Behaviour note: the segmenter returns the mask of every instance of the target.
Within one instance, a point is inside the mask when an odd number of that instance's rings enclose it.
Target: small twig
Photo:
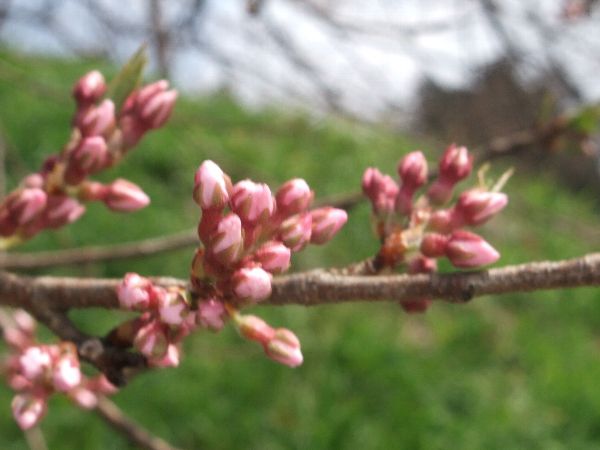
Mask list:
[[[47,447],[46,441],[42,432],[38,425],[34,427],[23,432],[28,445],[31,450],[48,450],[48,445]]]
[[[177,448],[160,438],[151,434],[149,431],[128,417],[118,408],[116,404],[104,397],[100,396],[98,400],[98,404],[95,411],[113,428],[121,433],[132,443],[141,448],[149,450],[177,450]]]
[[[29,253],[0,253],[0,269],[16,270],[21,269],[32,269],[83,264],[87,263],[136,258],[147,256],[197,245],[199,241],[196,230],[192,229],[170,235],[130,243],[111,246],[93,246],[66,250]]]

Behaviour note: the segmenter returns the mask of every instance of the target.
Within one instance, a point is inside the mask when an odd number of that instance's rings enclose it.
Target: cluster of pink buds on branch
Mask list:
[[[129,93],[121,108],[117,109],[112,99],[104,97],[107,87],[101,72],[92,71],[81,78],[74,86],[73,93],[77,106],[73,121],[73,129],[70,140],[61,152],[46,159],[40,171],[26,177],[18,188],[9,195],[0,205],[0,246],[6,248],[31,237],[45,229],[54,229],[76,221],[85,211],[82,201],[103,201],[110,210],[125,212],[133,211],[145,207],[149,202],[148,196],[136,185],[126,180],[118,179],[107,185],[89,180],[89,176],[115,165],[148,131],[163,126],[171,114],[177,95],[176,91],[168,89],[168,83],[163,80],[144,86]]]
[[[3,371],[7,377],[9,386],[17,392],[12,402],[12,411],[17,424],[23,429],[28,429],[36,425],[43,417],[47,410],[48,398],[55,393],[65,393],[75,404],[84,409],[92,409],[96,406],[99,395],[108,395],[116,392],[116,388],[102,375],[87,377],[82,374],[75,346],[67,342],[54,345],[37,344],[34,339],[35,323],[32,317],[22,310],[17,310],[11,315],[2,312],[2,325],[5,339],[11,352],[3,363]]]
[[[119,341],[128,341],[156,365],[176,365],[178,361],[178,343],[197,326],[215,331],[221,330],[228,319],[232,319],[242,336],[260,343],[269,357],[281,363],[294,367],[302,363],[299,339],[290,331],[282,328],[274,329],[256,316],[242,315],[238,309],[259,303],[270,296],[272,276],[287,271],[290,265],[291,254],[301,250],[310,243],[323,244],[333,238],[347,220],[346,211],[330,207],[325,207],[309,210],[314,194],[302,179],[293,179],[282,185],[274,196],[266,184],[244,180],[232,185],[230,178],[212,161],[204,161],[195,174],[194,198],[202,210],[198,233],[203,246],[196,251],[191,266],[192,299],[188,299],[185,292],[179,289],[170,290],[154,286],[150,281],[135,274],[128,274],[118,289],[118,296],[123,307],[144,312],[141,317],[119,327],[113,337]]]
[[[426,159],[420,151],[410,152],[398,164],[399,183],[389,176],[381,174],[377,168],[370,168],[365,171],[362,182],[363,193],[371,200],[375,231],[382,244],[375,262],[380,269],[402,267],[409,273],[428,273],[437,270],[436,258],[445,257],[457,268],[474,268],[491,264],[499,258],[499,253],[480,236],[464,229],[485,223],[505,207],[508,201],[506,194],[498,192],[509,176],[509,171],[493,186],[488,184],[484,178],[486,168],[480,169],[478,186],[463,191],[455,200],[455,186],[470,175],[472,168],[472,157],[465,147],[452,145],[447,148],[440,161],[437,176],[428,187],[428,168]],[[410,312],[420,312],[427,309],[431,300],[424,298],[402,303],[403,308]]]

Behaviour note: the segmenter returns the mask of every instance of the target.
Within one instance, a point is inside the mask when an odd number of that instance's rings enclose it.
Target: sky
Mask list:
[[[337,21],[369,29],[370,33],[342,33],[325,26],[306,11],[298,0],[267,0],[259,20],[249,16],[242,0],[208,0],[197,34],[198,38],[234,66],[229,68],[197,48],[185,44],[177,46],[172,61],[172,79],[176,85],[191,92],[208,92],[225,86],[246,103],[259,106],[271,103],[291,103],[319,111],[328,108],[322,93],[309,78],[284,57],[265,29],[265,22],[282,30],[313,72],[323,79],[343,109],[358,117],[373,119],[386,114],[392,108],[409,111],[423,77],[427,77],[447,87],[466,87],[473,79],[477,68],[500,57],[504,48],[476,0],[327,0]],[[596,82],[600,59],[594,51],[600,48],[598,15],[565,25],[560,16],[561,0],[501,0],[499,16],[512,44],[524,62],[520,75],[526,80],[533,78],[553,57],[581,89],[587,101],[599,100],[600,84]],[[67,41],[91,49],[109,39],[85,6],[90,2],[71,0],[50,0],[56,7],[50,21],[66,32]],[[67,46],[40,24],[28,22],[15,14],[10,16],[0,32],[0,39],[26,51],[47,53],[68,54]],[[146,0],[98,0],[94,2],[113,14],[124,24],[145,24]],[[138,35],[110,43],[112,57],[123,62],[140,44],[142,37]],[[172,0],[165,3],[164,21],[171,24],[191,0]],[[19,0],[19,10],[45,10],[48,0]],[[530,25],[533,13],[542,21],[543,33]],[[406,30],[401,33],[387,32],[395,28]]]

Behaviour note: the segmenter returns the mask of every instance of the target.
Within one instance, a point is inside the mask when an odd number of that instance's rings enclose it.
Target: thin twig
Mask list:
[[[17,270],[86,264],[87,263],[136,258],[153,255],[158,253],[175,250],[197,245],[199,241],[196,230],[192,229],[170,235],[153,238],[130,243],[110,246],[94,246],[57,251],[49,251],[30,253],[0,253],[0,269]]]
[[[104,397],[100,396],[97,403],[96,411],[110,426],[121,433],[132,443],[141,448],[149,450],[177,450],[177,448],[160,438],[151,434],[149,431],[128,417],[110,400]]]

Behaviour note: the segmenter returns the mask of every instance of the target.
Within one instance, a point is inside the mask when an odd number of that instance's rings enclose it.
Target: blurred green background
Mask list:
[[[302,341],[305,364],[294,370],[277,365],[263,356],[260,348],[239,338],[230,326],[219,334],[199,333],[186,342],[182,367],[143,374],[113,398],[121,407],[149,429],[182,448],[243,449],[600,449],[600,293],[592,288],[480,298],[462,307],[437,302],[425,315],[406,315],[396,304],[352,304],[318,307],[255,308],[272,324],[292,328]],[[104,180],[124,176],[143,187],[152,199],[151,207],[132,215],[114,215],[95,203],[80,221],[69,228],[40,235],[18,250],[29,251],[126,242],[188,229],[196,224],[200,213],[190,196],[194,171],[203,159],[213,159],[236,180],[247,177],[277,185],[294,176],[304,177],[320,197],[358,190],[363,169],[372,164],[393,175],[398,158],[417,147],[426,151],[432,164],[442,147],[365,125],[311,118],[297,113],[278,110],[246,111],[224,93],[207,98],[181,98],[169,127],[150,134],[120,166],[101,175]],[[518,161],[498,160],[492,170],[498,174],[513,164],[518,169],[506,188],[512,202],[503,214],[480,231],[502,254],[499,266],[533,260],[574,257],[599,248],[598,200],[589,193],[566,191],[540,166],[534,170],[519,167]],[[60,149],[67,139],[73,106],[69,96],[72,83],[89,68],[100,68],[110,75],[116,70],[100,60],[84,62],[21,57],[3,50],[0,54],[0,131],[6,144],[9,189],[24,175],[38,168],[45,156]],[[65,398],[55,397],[41,427],[51,449],[129,449],[129,444],[92,413],[76,410]],[[368,206],[364,203],[352,211],[348,224],[330,246],[310,247],[294,259],[293,270],[350,263],[373,254],[378,246],[370,231]],[[50,270],[43,273],[118,277],[129,271],[186,277],[193,248],[138,260]],[[28,446],[10,415],[11,390],[0,387],[0,449],[24,449]],[[101,311],[85,311],[72,315],[86,330],[102,334],[118,321],[118,315]]]

